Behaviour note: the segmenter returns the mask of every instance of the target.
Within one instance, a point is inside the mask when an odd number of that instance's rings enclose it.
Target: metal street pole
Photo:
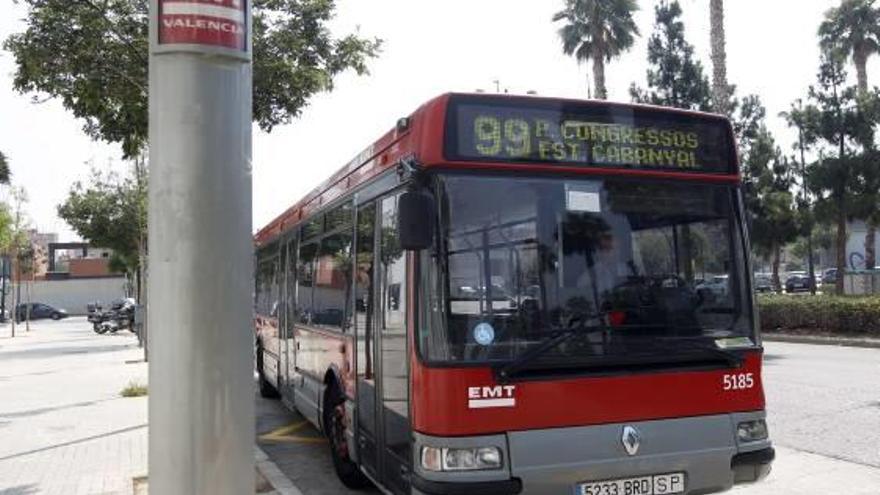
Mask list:
[[[0,256],[0,323],[6,323],[6,297],[7,293],[6,289],[7,275],[7,256]]]
[[[251,139],[251,13],[249,0],[150,0],[150,146],[148,248],[150,261],[148,290],[149,352],[149,491],[165,495],[239,495],[254,492],[254,408],[252,346]]]

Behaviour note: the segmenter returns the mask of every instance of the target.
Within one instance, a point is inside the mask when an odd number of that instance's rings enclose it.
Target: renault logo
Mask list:
[[[623,428],[622,439],[622,443],[627,453],[631,456],[636,455],[640,447],[641,437],[639,431],[634,427],[630,426],[626,426]]]

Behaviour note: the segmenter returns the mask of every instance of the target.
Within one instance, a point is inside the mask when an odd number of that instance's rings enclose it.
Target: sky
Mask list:
[[[332,174],[418,106],[436,95],[451,91],[497,90],[521,94],[532,90],[543,96],[586,98],[590,68],[563,54],[552,15],[561,8],[564,0],[337,0],[337,15],[330,27],[339,36],[356,30],[362,35],[384,39],[382,55],[370,63],[370,76],[343,73],[336,80],[333,92],[316,95],[299,118],[266,134],[254,127],[254,183],[253,228],[258,230]],[[74,180],[87,180],[92,167],[125,171],[118,145],[93,142],[82,131],[82,125],[55,100],[37,104],[12,89],[14,62],[10,54],[0,50],[0,149],[11,162],[14,183],[26,189],[29,199],[26,209],[32,225],[43,231],[58,232],[63,240],[76,240],[76,235],[57,215],[57,205],[64,201]],[[758,93],[768,110],[768,125],[783,148],[789,150],[795,136],[778,116],[797,98],[805,96],[819,66],[816,30],[825,11],[839,2],[835,0],[731,0],[725,1],[729,83],[737,85],[739,95]],[[631,82],[645,86],[647,40],[653,27],[655,1],[639,0],[641,9],[635,17],[642,35],[630,51],[606,67],[609,100],[628,101]],[[708,0],[681,0],[687,37],[710,77]],[[11,0],[0,0],[0,39],[24,29],[25,9]],[[869,63],[869,83],[877,86],[880,75],[880,56]],[[0,190],[0,200],[9,193]]]

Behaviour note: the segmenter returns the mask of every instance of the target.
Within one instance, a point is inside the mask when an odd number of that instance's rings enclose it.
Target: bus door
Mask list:
[[[379,368],[381,405],[380,412],[382,436],[381,464],[383,484],[395,493],[409,493],[409,475],[412,469],[411,432],[409,413],[407,314],[407,273],[406,252],[399,247],[397,230],[398,194],[382,199],[380,204],[378,268],[377,273],[377,300],[380,310],[376,313],[378,330]]]
[[[397,197],[393,196],[359,209],[358,216],[358,237],[356,297],[356,329],[358,378],[357,389],[357,412],[359,460],[369,474],[395,493],[409,493],[409,474],[411,470],[411,431],[409,419],[408,372],[406,321],[406,253],[399,248],[396,229]]]
[[[278,344],[277,348],[279,364],[278,367],[278,379],[277,383],[279,392],[283,391],[287,385],[286,378],[286,364],[287,358],[286,354],[287,314],[286,305],[287,301],[286,297],[287,259],[287,247],[286,243],[281,243],[278,262],[276,266],[278,292],[277,295],[277,302],[275,310],[278,328],[277,327]]]
[[[279,314],[280,306],[279,281],[281,277],[276,245],[271,248],[275,253],[257,265],[257,296],[255,312],[255,321],[262,345],[262,353],[259,357],[262,361],[262,370],[271,384],[277,384],[280,375],[279,352],[280,343],[279,332]]]
[[[377,399],[378,389],[376,377],[376,341],[375,337],[376,319],[376,302],[374,278],[375,274],[375,255],[376,203],[360,206],[357,213],[355,297],[355,337],[357,380],[356,388],[357,420],[356,432],[360,465],[375,479],[379,480],[378,453]]]
[[[284,301],[280,324],[280,331],[281,339],[279,353],[280,366],[279,389],[283,397],[287,398],[293,403],[293,385],[290,380],[293,375],[295,360],[293,333],[294,313],[296,301],[296,270],[297,248],[296,236],[294,236],[282,247],[280,264],[283,275],[281,279],[282,289],[281,300]]]

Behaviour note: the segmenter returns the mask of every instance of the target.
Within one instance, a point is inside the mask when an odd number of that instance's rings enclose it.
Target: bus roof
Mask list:
[[[413,158],[426,167],[438,166],[463,169],[492,169],[505,168],[521,171],[631,175],[687,180],[739,181],[739,168],[733,142],[733,131],[729,120],[720,115],[654,106],[603,101],[492,94],[447,93],[428,101],[355,157],[325,181],[255,234],[256,247],[268,244],[316,210],[392,168],[405,158]],[[663,144],[660,140],[672,136],[678,140],[680,155],[673,155],[674,147],[646,145],[622,156],[610,154],[618,160],[597,160],[599,146],[592,145],[591,151],[575,150],[575,137],[578,132],[581,139],[608,138],[608,151],[613,151],[612,138],[617,134],[632,140],[622,148],[632,148],[636,139]],[[632,167],[637,157],[640,162],[681,159],[678,167]],[[521,146],[501,146],[501,132]],[[707,143],[705,151],[698,148],[703,142]],[[547,124],[552,122],[558,123],[551,130]],[[479,125],[486,125],[485,133],[479,130]],[[527,138],[521,138],[526,129],[530,133]],[[544,141],[538,134],[546,132]],[[516,152],[504,157],[506,151]]]

